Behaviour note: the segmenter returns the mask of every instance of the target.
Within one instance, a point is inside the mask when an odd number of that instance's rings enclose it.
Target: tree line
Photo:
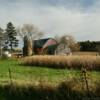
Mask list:
[[[84,41],[78,42],[80,46],[80,51],[93,51],[96,52],[94,51],[99,52],[100,50],[100,41],[91,41],[87,40],[89,41]]]

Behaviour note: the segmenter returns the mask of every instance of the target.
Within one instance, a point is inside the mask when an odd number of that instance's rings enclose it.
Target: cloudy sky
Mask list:
[[[47,34],[47,36],[51,36],[67,34],[72,35],[77,39],[75,40],[100,40],[100,0],[0,0],[0,27],[5,28],[7,23],[10,21],[16,26],[21,26],[26,23],[30,23],[35,25],[36,26],[41,30]]]

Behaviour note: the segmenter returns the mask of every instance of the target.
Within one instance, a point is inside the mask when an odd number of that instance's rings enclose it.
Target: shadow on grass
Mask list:
[[[45,86],[41,84],[41,85],[34,87],[36,86],[22,86],[10,85],[0,86],[0,100],[86,100],[86,98],[90,100],[89,98],[91,98],[93,99],[91,100],[95,100],[93,98],[96,98],[96,100],[99,100],[100,98],[100,87],[98,87],[95,91],[91,92],[90,91],[91,96],[86,95],[89,94],[85,91],[79,91],[73,90],[70,83],[62,82],[64,83],[62,83],[58,86],[52,87],[54,86],[49,86],[47,85]]]

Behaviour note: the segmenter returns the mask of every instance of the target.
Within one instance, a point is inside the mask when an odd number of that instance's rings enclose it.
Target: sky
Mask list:
[[[90,40],[99,41],[100,39],[100,0],[0,0],[0,27],[5,28],[6,28],[6,24],[9,22],[12,22],[16,27],[20,26],[20,27],[24,24],[32,24],[39,28],[42,31],[46,33],[46,36],[44,37],[52,37],[56,35],[65,35],[65,34],[74,36],[76,40],[81,41]]]

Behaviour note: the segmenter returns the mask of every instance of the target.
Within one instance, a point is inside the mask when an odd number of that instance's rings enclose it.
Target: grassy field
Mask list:
[[[80,71],[76,70],[78,71],[73,70],[57,69],[48,68],[44,67],[43,69],[43,67],[39,67],[23,66],[21,65],[21,61],[17,60],[12,60],[8,59],[10,60],[0,60],[0,83],[3,84],[1,83],[5,83],[9,82],[9,67],[11,71],[12,80],[15,81],[20,84],[30,84],[28,83],[32,84],[31,83],[37,84],[41,81],[47,82],[49,83],[56,84],[62,81],[67,79],[68,78],[76,76],[79,77]],[[95,72],[94,76],[95,78],[96,74],[100,74],[96,72]]]
[[[83,87],[81,87],[81,83],[80,81],[82,77],[81,76],[81,70],[56,69],[44,67],[44,66],[39,67],[35,66],[26,66],[22,65],[22,59],[17,60],[15,59],[9,59],[7,60],[0,60],[0,100],[39,100],[67,100],[65,99],[72,100],[80,100],[80,98],[84,97],[86,97],[82,99],[90,99],[88,98],[87,97],[88,91],[84,90],[83,91]],[[91,96],[92,98],[96,98],[99,100],[100,93],[100,89],[99,85],[97,85],[100,80],[100,72],[98,71],[89,71],[88,73],[87,71],[88,77],[89,88],[91,92],[88,92],[92,94]],[[13,83],[11,86],[9,74],[9,68],[11,71],[11,79]],[[85,84],[83,86],[87,87],[85,85]]]
[[[56,84],[60,82],[69,79],[67,78],[76,77],[80,77],[81,71],[79,70],[74,70],[60,69],[56,69],[44,67],[40,67],[34,66],[34,67],[21,65],[21,61],[19,60],[14,60],[8,59],[10,60],[0,60],[0,83],[5,83],[9,81],[9,67],[11,71],[12,80],[17,82],[18,83],[26,84],[29,83],[33,83],[38,84],[38,82],[42,81],[54,84]],[[100,79],[100,72],[92,71],[90,72],[88,72],[93,79],[98,79],[96,80]]]
[[[7,83],[5,82],[9,81],[9,67],[11,71],[12,80],[17,81],[19,83],[24,83],[22,84],[29,83],[34,83],[38,84],[39,81],[42,81],[54,84],[56,84],[62,81],[75,76],[76,77],[80,77],[81,71],[79,70],[74,70],[60,69],[56,69],[43,67],[39,67],[35,66],[37,67],[34,66],[34,67],[21,65],[21,61],[19,60],[14,60],[8,59],[10,60],[0,60],[0,83],[4,83],[2,82]],[[100,79],[100,72],[92,71],[93,72],[89,72],[92,77],[92,78],[99,79]]]

